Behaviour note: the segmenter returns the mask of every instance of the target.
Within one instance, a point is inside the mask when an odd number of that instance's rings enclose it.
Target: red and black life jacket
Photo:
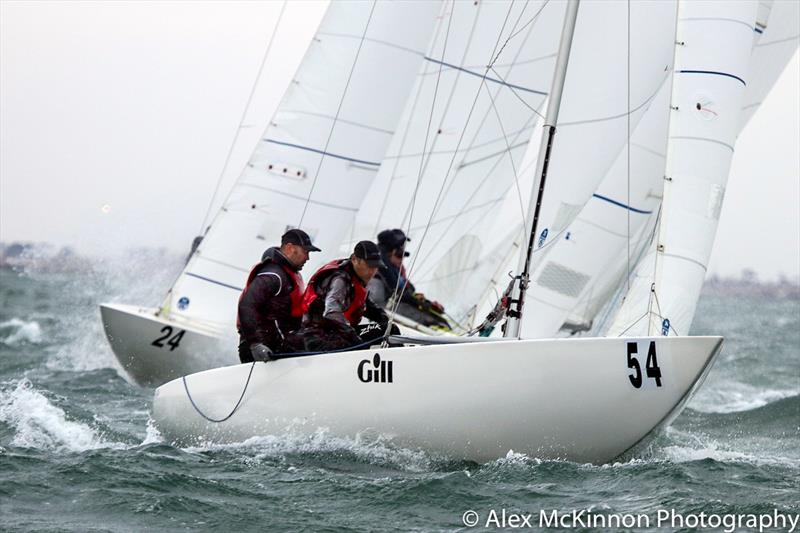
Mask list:
[[[317,292],[320,283],[336,271],[339,270],[347,272],[351,279],[352,294],[352,299],[350,305],[344,312],[344,316],[352,326],[358,325],[365,311],[366,307],[367,290],[364,284],[352,270],[347,268],[350,263],[350,259],[336,259],[322,266],[310,279],[303,296],[303,309],[304,313],[309,313],[312,305],[320,296]]]
[[[297,318],[302,317],[304,311],[303,304],[303,300],[304,286],[302,278],[299,273],[288,266],[280,263],[270,258],[268,258],[253,267],[249,274],[244,288],[239,298],[240,303],[256,276],[262,272],[265,265],[271,263],[281,267],[291,281],[293,286],[289,295],[291,302],[291,316]],[[241,327],[240,321],[237,314],[237,328]]]

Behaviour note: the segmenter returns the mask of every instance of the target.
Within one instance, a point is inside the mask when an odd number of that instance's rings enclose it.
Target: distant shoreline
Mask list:
[[[59,247],[47,243],[17,242],[7,243],[0,241],[0,269],[9,269],[19,272],[72,273],[90,273],[105,258],[78,253],[72,247]],[[756,272],[745,268],[738,277],[711,274],[706,278],[702,291],[703,295],[722,295],[731,296],[800,299],[800,277],[794,280],[782,275],[777,281],[760,280]],[[123,252],[123,256],[160,260],[173,266],[186,257],[184,255],[164,248],[138,247]]]

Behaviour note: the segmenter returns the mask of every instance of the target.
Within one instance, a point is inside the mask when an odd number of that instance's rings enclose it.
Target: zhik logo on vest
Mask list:
[[[359,380],[364,383],[393,383],[393,361],[382,361],[379,354],[377,352],[371,360],[367,359],[362,360],[357,367],[357,375]]]

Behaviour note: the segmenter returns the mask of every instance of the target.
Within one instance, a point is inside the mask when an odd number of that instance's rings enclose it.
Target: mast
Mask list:
[[[568,0],[550,96],[539,153],[532,190],[531,200],[527,211],[533,214],[527,228],[529,237],[526,253],[520,255],[518,270],[522,272],[519,277],[519,283],[515,284],[511,296],[511,304],[507,313],[508,319],[505,326],[504,337],[518,337],[525,294],[528,286],[533,252],[535,244],[538,221],[550,156],[552,149],[561,100],[580,0]]]

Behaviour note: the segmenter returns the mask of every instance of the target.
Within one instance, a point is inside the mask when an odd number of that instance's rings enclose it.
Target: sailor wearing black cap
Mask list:
[[[267,361],[273,353],[285,351],[284,341],[287,334],[300,327],[303,311],[302,303],[304,286],[300,271],[309,258],[309,252],[321,250],[312,244],[309,234],[299,229],[290,229],[281,237],[281,246],[268,248],[262,256],[261,262],[254,266],[249,275],[238,304],[237,327],[240,335],[239,352],[240,361],[244,363],[256,360]]]
[[[295,349],[309,351],[326,351],[361,345],[370,340],[377,340],[384,336],[389,319],[384,311],[367,298],[367,284],[382,264],[378,246],[370,241],[360,241],[349,258],[331,261],[319,269],[310,279],[303,298],[304,317],[302,329],[292,336]],[[363,316],[377,324],[359,325]]]
[[[407,277],[403,263],[404,258],[410,256],[404,247],[410,240],[401,229],[388,229],[378,233],[378,243],[383,264],[368,284],[369,296],[379,307],[386,307],[393,296],[397,302],[396,312],[426,326],[450,329],[450,325],[443,315],[444,309],[442,305],[435,301],[428,300],[422,293],[417,292],[414,286]]]

